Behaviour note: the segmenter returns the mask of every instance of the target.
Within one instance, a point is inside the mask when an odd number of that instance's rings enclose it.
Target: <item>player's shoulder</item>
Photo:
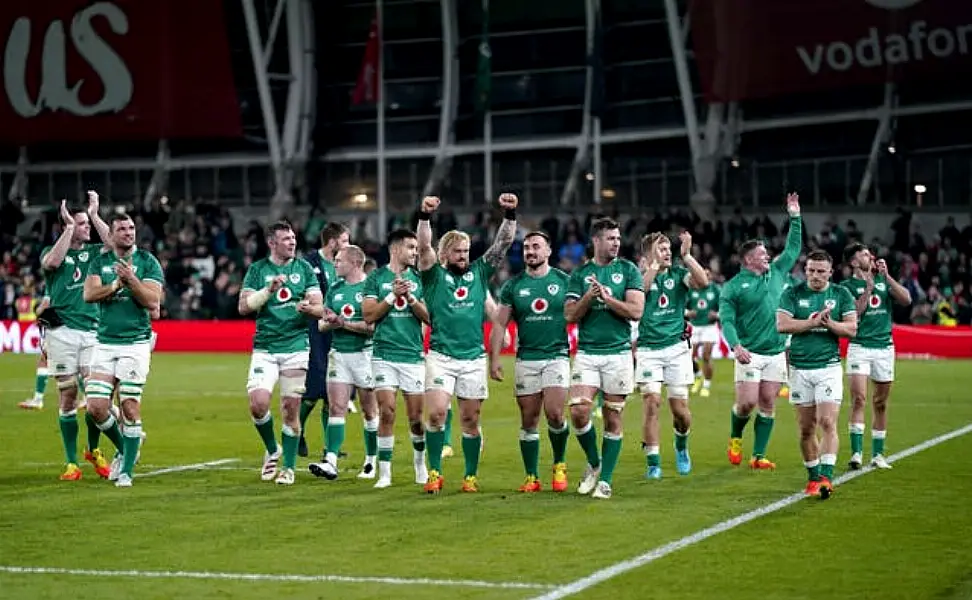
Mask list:
[[[616,258],[616,263],[617,267],[627,270],[633,270],[638,271],[637,265],[632,261],[622,257]]]
[[[564,271],[560,269],[555,267],[551,267],[548,276],[553,279],[562,283],[568,282],[570,278],[570,275]]]

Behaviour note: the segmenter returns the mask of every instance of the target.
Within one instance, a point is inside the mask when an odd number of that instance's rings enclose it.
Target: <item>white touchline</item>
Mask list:
[[[142,473],[136,473],[133,477],[148,477],[171,473],[193,470],[201,470],[217,466],[241,461],[237,458],[226,458],[217,460],[199,463],[183,465],[179,465],[150,471]]]
[[[625,573],[641,567],[682,549],[734,528],[797,503],[806,498],[803,493],[795,493],[770,504],[750,511],[649,551],[633,558],[606,567],[578,580],[556,587],[547,593],[537,596],[530,600],[555,600],[573,595]],[[925,441],[888,457],[888,462],[892,463],[905,458],[942,443],[972,432],[972,423],[960,428]],[[860,470],[848,472],[834,480],[834,485],[839,485],[873,471],[873,467],[868,466]]]
[[[417,578],[409,578],[326,575],[276,574],[178,571],[106,570],[36,567],[0,566],[0,573],[66,575],[102,577],[124,577],[144,579],[149,578],[202,579],[248,581],[294,582],[311,583],[366,583],[396,585],[415,585],[502,589],[551,589],[554,585],[518,582],[499,582],[472,580],[460,580]]]

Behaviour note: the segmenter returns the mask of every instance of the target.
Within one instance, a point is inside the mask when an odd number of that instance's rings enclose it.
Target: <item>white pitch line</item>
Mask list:
[[[40,567],[0,566],[0,573],[21,574],[72,575],[78,576],[148,578],[196,579],[317,583],[382,584],[408,586],[414,585],[498,589],[551,589],[554,585],[537,583],[419,578],[409,578],[327,575],[275,574],[175,571],[105,570]]]
[[[203,470],[208,468],[241,461],[239,458],[226,458],[217,460],[199,463],[183,465],[179,465],[150,471],[142,473],[136,473],[133,477],[148,477],[171,473],[195,470]]]
[[[654,549],[638,556],[609,566],[595,572],[590,575],[553,589],[549,592],[536,597],[530,600],[556,600],[576,594],[608,580],[656,561],[668,555],[749,522],[797,503],[806,498],[802,492],[790,495],[768,505],[755,509]],[[972,432],[972,423],[963,427],[930,439],[888,457],[888,462],[893,463],[945,442]],[[876,470],[869,465],[861,470],[848,472],[833,481],[836,486]]]

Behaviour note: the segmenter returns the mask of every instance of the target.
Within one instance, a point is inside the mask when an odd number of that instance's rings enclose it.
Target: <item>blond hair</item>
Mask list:
[[[444,234],[439,241],[438,248],[438,255],[441,262],[445,262],[445,257],[452,248],[459,243],[465,241],[466,243],[470,243],[470,238],[468,234],[464,232],[456,230],[451,230]]]
[[[366,259],[366,256],[364,252],[359,246],[353,245],[347,245],[339,251],[344,253],[345,257],[357,267],[362,267]]]
[[[641,254],[646,257],[656,242],[663,240],[670,241],[666,234],[661,232],[652,232],[642,237],[641,244]]]

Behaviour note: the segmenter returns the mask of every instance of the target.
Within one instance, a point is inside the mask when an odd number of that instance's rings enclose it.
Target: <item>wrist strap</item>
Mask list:
[[[516,219],[516,210],[514,209],[505,209],[504,213],[504,217],[506,220],[515,221]]]
[[[395,302],[396,298],[395,294],[393,292],[389,292],[384,298],[384,302],[388,304],[393,306]]]
[[[422,211],[420,209],[418,220],[421,221],[430,221],[432,214],[433,213]]]

